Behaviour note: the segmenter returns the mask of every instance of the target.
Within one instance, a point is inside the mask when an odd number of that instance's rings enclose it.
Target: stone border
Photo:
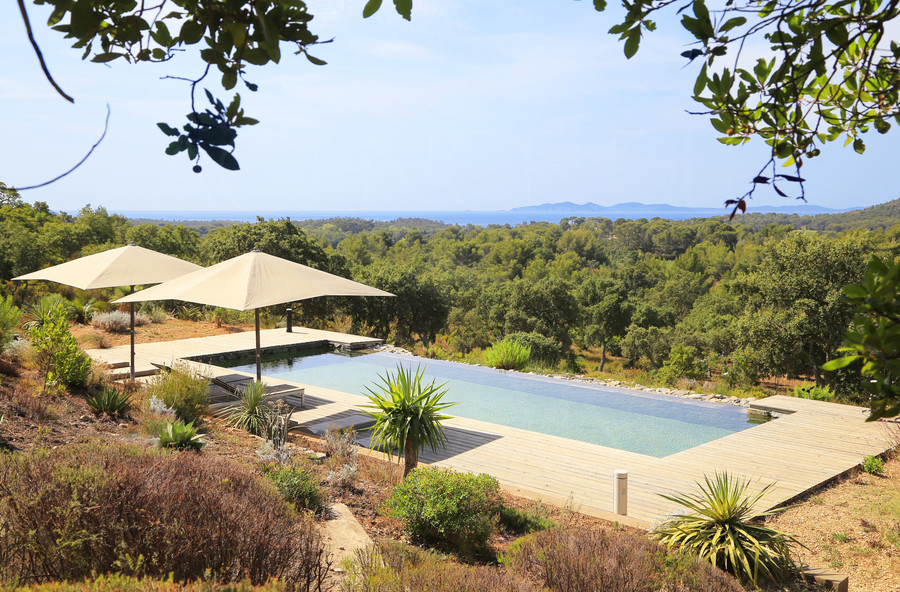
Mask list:
[[[705,394],[687,390],[671,389],[663,387],[653,387],[637,384],[629,384],[616,380],[606,380],[579,375],[559,374],[537,374],[527,371],[526,375],[544,376],[550,378],[573,381],[609,387],[613,387],[674,396],[689,399],[729,404],[746,408],[759,399],[753,397],[741,398],[716,394]],[[403,348],[383,343],[370,349],[393,354],[420,358],[425,360],[429,358],[422,358]],[[481,364],[469,364],[477,367]],[[457,362],[465,364],[467,362]]]

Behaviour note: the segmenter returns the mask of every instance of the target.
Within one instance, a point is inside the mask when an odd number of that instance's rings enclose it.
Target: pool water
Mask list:
[[[444,413],[610,447],[656,457],[664,457],[751,427],[745,409],[730,405],[678,398],[673,396],[502,371],[459,363],[408,357],[383,352],[351,355],[328,352],[312,355],[263,358],[263,373],[267,376],[362,395],[381,381],[377,377],[389,371],[395,373],[399,364],[414,370],[419,364],[425,368],[426,382],[446,383],[447,392],[442,401],[460,403]],[[239,360],[226,364],[234,369],[254,373],[256,364]]]

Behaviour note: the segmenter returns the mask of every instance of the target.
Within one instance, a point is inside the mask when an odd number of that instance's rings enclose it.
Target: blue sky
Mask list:
[[[47,201],[53,209],[73,211],[88,203],[114,210],[493,210],[558,201],[607,205],[630,201],[712,207],[747,190],[747,181],[766,160],[766,146],[759,141],[740,148],[722,146],[705,118],[687,114],[695,71],[679,55],[689,40],[677,25],[664,22],[631,61],[624,58],[620,43],[606,32],[619,12],[596,13],[589,2],[566,0],[415,0],[412,23],[400,19],[389,2],[370,20],[361,17],[364,0],[314,0],[312,31],[335,40],[313,52],[329,64],[318,68],[299,56],[286,55],[279,66],[252,69],[248,76],[261,90],[241,93],[246,112],[262,122],[240,132],[236,154],[243,170],[228,173],[206,160],[203,174],[192,174],[187,157],[164,155],[166,140],[154,123],[180,124],[189,107],[187,86],[160,76],[194,76],[201,64],[189,54],[165,65],[91,64],[46,26],[45,7],[28,6],[38,39],[57,82],[77,100],[72,106],[55,94],[42,76],[13,2],[0,2],[0,138],[0,181],[21,187],[52,178],[79,160],[101,134],[107,102],[112,110],[108,137],[81,169],[49,187],[24,193],[26,201]],[[835,143],[804,167],[809,204],[835,208],[867,206],[900,197],[896,179],[897,131],[882,137],[868,137],[869,150],[862,157]],[[791,205],[795,203],[761,190],[752,204]]]

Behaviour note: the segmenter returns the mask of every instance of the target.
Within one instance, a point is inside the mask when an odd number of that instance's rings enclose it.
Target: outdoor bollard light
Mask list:
[[[614,470],[614,494],[613,498],[614,512],[619,515],[627,515],[628,478],[628,472],[624,470]]]
[[[292,331],[292,308],[286,308],[286,332],[291,333]]]

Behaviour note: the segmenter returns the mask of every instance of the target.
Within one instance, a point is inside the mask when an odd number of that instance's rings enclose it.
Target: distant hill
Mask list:
[[[651,218],[658,217],[670,219],[685,219],[703,217],[714,217],[726,215],[730,212],[725,207],[709,208],[675,206],[667,204],[646,204],[634,202],[622,203],[610,206],[603,206],[590,202],[583,204],[577,204],[570,202],[561,202],[513,208],[511,212],[525,213],[551,212],[569,216],[581,216],[602,217],[611,219],[624,218]],[[823,214],[833,214],[852,211],[852,208],[840,210],[802,204],[776,207],[768,206],[751,207],[753,211],[763,214],[773,213],[787,215],[794,214],[808,216]]]
[[[788,215],[755,211],[750,213],[736,216],[733,222],[749,226],[755,230],[771,224],[785,225],[812,230],[837,232],[857,228],[875,229],[891,227],[900,224],[900,198],[891,201],[866,208],[829,214],[809,215]]]

